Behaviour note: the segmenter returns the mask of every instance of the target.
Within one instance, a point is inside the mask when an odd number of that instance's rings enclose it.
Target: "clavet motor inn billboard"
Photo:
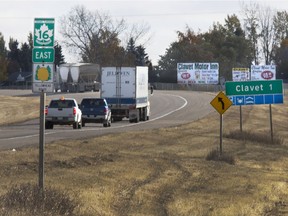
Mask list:
[[[217,63],[178,63],[177,66],[177,78],[178,84],[218,84],[219,80],[219,64]]]

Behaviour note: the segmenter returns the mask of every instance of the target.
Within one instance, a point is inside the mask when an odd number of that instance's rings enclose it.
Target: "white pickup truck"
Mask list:
[[[82,125],[82,113],[78,105],[76,100],[72,98],[65,98],[63,97],[59,99],[52,99],[47,107],[46,106],[45,113],[45,129],[53,129],[54,124],[55,125],[73,125],[73,129],[81,129]]]

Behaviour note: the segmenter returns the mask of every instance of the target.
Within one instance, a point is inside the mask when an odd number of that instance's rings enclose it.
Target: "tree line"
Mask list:
[[[0,31],[0,81],[7,81],[9,74],[12,74],[16,72],[27,72],[32,73],[32,59],[33,41],[33,37],[31,32],[27,37],[27,41],[19,45],[17,39],[10,38],[8,45],[9,49],[7,50],[5,46],[5,41],[3,36]],[[64,63],[64,56],[62,53],[62,47],[56,42],[54,47],[55,51],[55,65],[59,65]]]
[[[263,64],[268,65],[273,64],[277,65],[277,79],[288,79],[288,16],[287,11],[274,11],[269,7],[265,7],[253,2],[248,5],[242,5],[243,20],[242,23],[237,15],[233,14],[227,16],[223,25],[215,22],[208,32],[201,33],[197,33],[187,25],[185,32],[177,31],[177,40],[171,43],[165,54],[161,56],[155,71],[162,82],[177,82],[177,63],[196,62],[218,62],[220,67],[219,71],[219,75],[227,80],[232,80],[232,68],[238,67],[250,68],[252,64],[258,65]]]
[[[76,6],[67,14],[60,18],[61,33],[64,39],[63,45],[70,51],[77,54],[80,62],[96,63],[102,66],[149,66],[149,82],[177,82],[177,63],[194,62],[218,62],[220,67],[220,76],[231,81],[231,71],[233,67],[246,67],[250,68],[251,64],[277,64],[277,79],[288,79],[288,15],[286,11],[275,11],[268,7],[263,7],[257,3],[252,2],[248,5],[242,4],[242,22],[236,14],[227,15],[223,24],[213,23],[212,27],[206,32],[196,32],[187,25],[184,32],[178,30],[176,40],[170,44],[165,53],[160,58],[157,65],[153,67],[145,48],[146,42],[149,41],[149,31],[150,27],[146,24],[135,24],[128,26],[124,20],[113,20],[107,13],[92,12],[82,6]],[[33,41],[32,34],[28,34],[28,41],[19,46],[17,40],[10,38],[8,51],[5,47],[5,40],[0,32],[0,80],[7,79],[8,74],[19,71],[32,71],[32,51]],[[58,65],[66,61],[62,53],[62,47],[56,42],[55,51],[55,64]]]

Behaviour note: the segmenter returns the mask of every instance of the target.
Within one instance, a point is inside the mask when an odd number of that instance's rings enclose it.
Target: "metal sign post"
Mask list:
[[[223,116],[224,115],[220,114],[220,155],[222,155],[222,144],[223,140],[222,142],[223,138]]]
[[[39,141],[39,187],[42,192],[43,192],[44,188],[44,153],[45,135],[45,115],[44,111],[45,109],[46,93],[43,91],[42,90],[40,97],[40,122]]]
[[[228,97],[222,92],[219,92],[218,94],[210,103],[220,115],[220,156],[222,153],[222,146],[223,128],[223,115],[226,110],[232,105],[232,103]]]
[[[272,114],[272,106],[273,105],[269,104],[270,118],[270,125],[271,139],[272,145],[273,143],[273,129]]]
[[[239,108],[240,106],[240,132],[242,132],[242,121],[243,123],[242,118],[242,107],[240,104]]]

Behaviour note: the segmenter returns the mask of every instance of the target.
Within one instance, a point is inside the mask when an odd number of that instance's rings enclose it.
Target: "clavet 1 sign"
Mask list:
[[[233,82],[225,82],[226,90],[226,94],[230,99],[233,103],[233,105],[246,105],[269,104],[279,104],[283,103],[284,99],[283,94],[283,84],[282,80],[272,80],[266,81],[263,80],[259,81],[255,81]]]
[[[276,65],[251,65],[251,80],[275,80],[276,78]]]

